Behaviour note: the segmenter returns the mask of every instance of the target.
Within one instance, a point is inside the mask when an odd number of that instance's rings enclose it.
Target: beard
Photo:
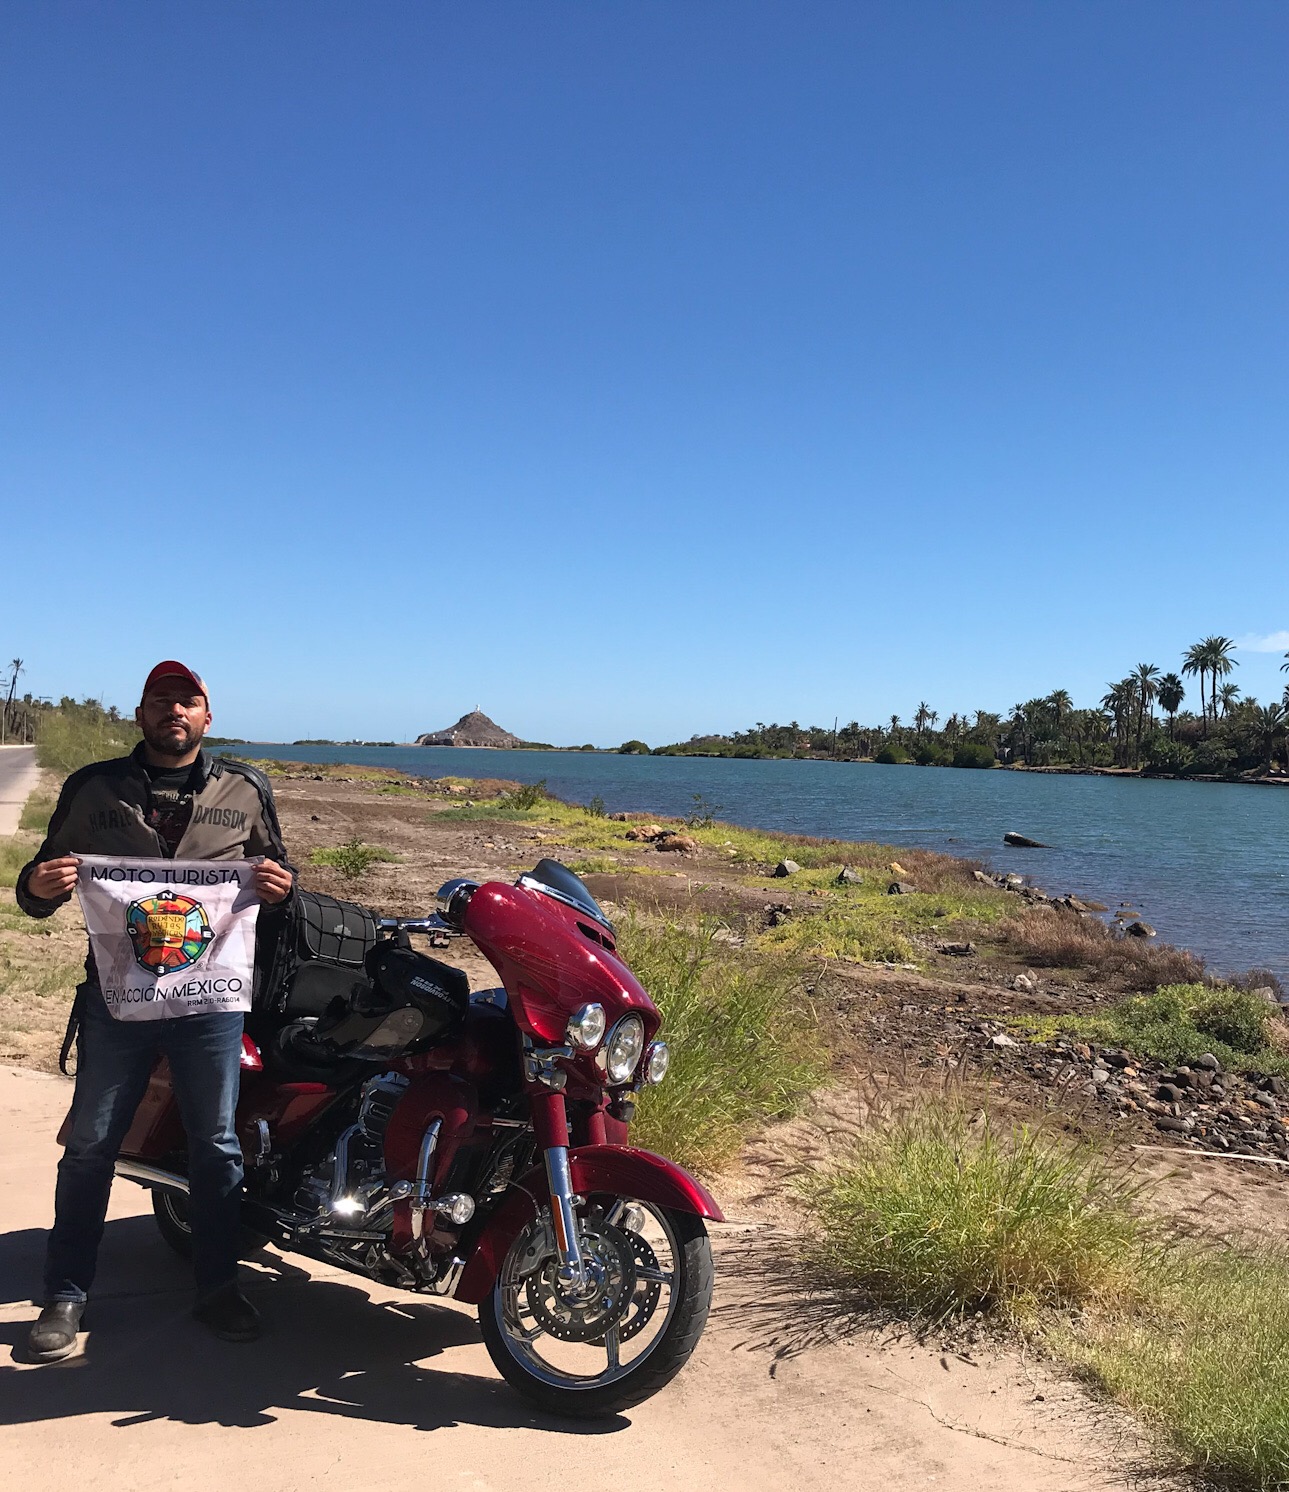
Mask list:
[[[156,728],[143,727],[142,732],[146,745],[159,756],[178,759],[197,746],[202,738],[201,732],[186,722],[175,722]]]

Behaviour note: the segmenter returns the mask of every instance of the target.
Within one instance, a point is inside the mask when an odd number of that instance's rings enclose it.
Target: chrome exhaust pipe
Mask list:
[[[186,1195],[190,1191],[187,1177],[141,1162],[128,1159],[118,1159],[115,1164],[115,1174],[148,1188],[175,1191]]]

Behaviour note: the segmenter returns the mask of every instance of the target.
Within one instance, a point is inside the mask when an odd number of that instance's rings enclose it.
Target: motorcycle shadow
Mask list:
[[[284,1413],[304,1412],[431,1431],[463,1424],[494,1428],[524,1427],[562,1433],[600,1434],[628,1427],[623,1416],[589,1422],[550,1417],[531,1408],[493,1372],[482,1346],[476,1319],[463,1308],[377,1289],[373,1300],[361,1285],[312,1277],[289,1258],[264,1249],[243,1270],[243,1285],[264,1316],[264,1334],[256,1344],[223,1344],[191,1319],[191,1280],[181,1262],[164,1256],[150,1218],[125,1218],[108,1223],[103,1252],[130,1264],[126,1278],[102,1267],[80,1353],[55,1365],[23,1367],[25,1336],[34,1312],[0,1324],[0,1341],[10,1346],[14,1366],[0,1366],[0,1426],[109,1414],[119,1429],[157,1421],[246,1428],[271,1424]],[[39,1229],[0,1237],[0,1263],[18,1266],[5,1271],[5,1278],[38,1284],[46,1234]],[[481,1375],[433,1365],[435,1357],[456,1348],[474,1348],[483,1359]]]

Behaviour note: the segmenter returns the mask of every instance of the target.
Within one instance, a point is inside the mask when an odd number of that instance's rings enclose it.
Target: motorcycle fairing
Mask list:
[[[595,1145],[571,1149],[568,1158],[574,1192],[583,1195],[602,1193],[655,1204],[717,1222],[726,1220],[712,1194],[686,1171],[664,1157],[648,1151],[625,1146]],[[492,1289],[510,1245],[549,1200],[549,1187],[543,1167],[535,1167],[515,1184],[506,1201],[489,1217],[476,1242],[453,1296],[466,1304],[480,1304]]]

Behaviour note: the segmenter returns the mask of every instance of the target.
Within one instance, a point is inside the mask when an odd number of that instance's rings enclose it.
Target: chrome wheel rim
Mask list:
[[[639,1232],[614,1229],[628,1243],[635,1267],[628,1299],[620,1304],[612,1325],[600,1335],[581,1341],[557,1337],[542,1324],[567,1318],[568,1310],[533,1309],[533,1279],[541,1277],[541,1289],[552,1289],[553,1274],[545,1260],[525,1275],[519,1271],[532,1229],[526,1230],[510,1247],[493,1293],[491,1305],[505,1348],[530,1376],[546,1386],[580,1393],[614,1384],[642,1365],[664,1339],[679,1299],[681,1245],[666,1212],[645,1202],[634,1202],[645,1218]]]

